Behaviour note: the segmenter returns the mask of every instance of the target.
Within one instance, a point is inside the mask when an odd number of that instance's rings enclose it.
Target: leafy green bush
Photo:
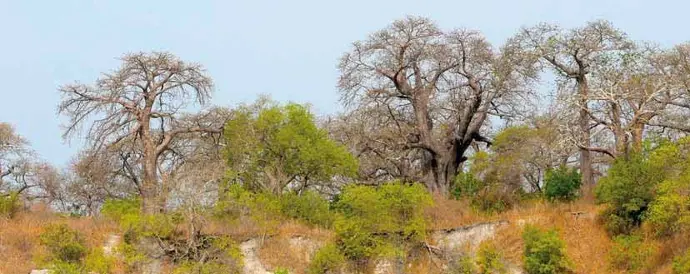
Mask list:
[[[82,237],[78,231],[73,230],[64,224],[49,224],[39,236],[40,243],[46,247],[50,253],[51,261],[57,261],[71,263],[79,263],[87,253],[87,248]]]
[[[471,197],[477,194],[481,189],[484,185],[482,181],[477,179],[472,173],[466,172],[460,172],[456,177],[453,186],[451,190],[451,194],[455,199],[459,199],[465,197]]]
[[[83,260],[83,264],[86,269],[92,272],[103,274],[111,273],[113,269],[115,264],[115,258],[105,256],[101,248],[95,248],[90,251]]]
[[[377,187],[357,186],[349,186],[344,189],[335,207],[340,216],[334,221],[334,229],[336,233],[338,246],[343,255],[354,260],[366,259],[376,255],[390,255],[399,251],[402,244],[415,244],[423,240],[426,233],[426,221],[424,217],[424,210],[434,202],[429,193],[420,184],[407,185],[394,181]]]
[[[547,170],[545,178],[544,194],[546,198],[552,201],[570,201],[575,200],[578,196],[578,192],[581,185],[581,176],[577,170],[573,168],[569,168],[563,165],[558,168]]]
[[[673,271],[674,274],[685,274],[690,273],[690,249],[689,249],[682,255],[677,256],[673,259],[673,263],[672,267]]]
[[[307,270],[307,274],[323,274],[337,271],[345,262],[346,258],[344,256],[338,249],[334,244],[327,244],[319,249],[312,260]]]
[[[626,159],[617,159],[608,172],[608,175],[600,180],[595,190],[596,198],[600,202],[609,204],[609,208],[601,216],[605,223],[605,227],[611,235],[629,234],[642,223],[643,217],[650,203],[654,198],[654,189],[657,184],[663,180],[663,174],[651,164],[649,159],[640,154],[635,154]]]
[[[261,233],[266,235],[275,230],[283,218],[282,207],[282,202],[280,196],[269,192],[260,192],[256,193],[252,192],[238,184],[234,183],[229,183],[223,195],[216,205],[215,212],[216,217],[225,219],[236,220],[243,216],[248,216],[262,229]]]
[[[52,263],[51,268],[51,273],[60,274],[86,274],[87,271],[84,268],[81,264],[72,262],[56,261]]]
[[[13,218],[20,208],[19,197],[18,193],[11,193],[0,197],[0,217]]]
[[[456,199],[465,198],[469,200],[473,208],[484,212],[493,213],[502,212],[510,208],[518,198],[507,192],[506,190],[497,179],[495,172],[491,172],[482,180],[477,179],[472,173],[461,173],[456,177],[453,188],[451,190],[451,195]]]
[[[609,253],[609,261],[612,268],[619,270],[623,270],[629,272],[637,272],[647,265],[654,252],[654,248],[649,244],[644,243],[643,239],[636,235],[619,235],[614,238],[614,244]]]
[[[498,251],[493,243],[489,242],[483,242],[480,246],[477,252],[477,263],[481,274],[494,274],[498,273],[502,274],[507,272],[506,266],[503,262],[503,255]]]
[[[319,195],[317,192],[307,191],[299,195],[293,192],[285,194],[281,196],[281,211],[286,217],[302,220],[310,224],[327,228],[331,226],[334,219],[334,216],[329,208],[330,206],[329,202]]]
[[[533,274],[546,274],[571,273],[570,262],[567,258],[565,252],[565,244],[559,237],[558,233],[554,230],[544,231],[532,226],[527,226],[522,235],[525,245],[524,254],[525,268],[528,273]]]
[[[690,176],[686,175],[680,179],[667,180],[660,184],[657,190],[657,197],[651,203],[645,219],[645,221],[656,235],[660,237],[670,236],[676,233],[682,232],[686,232],[690,230],[690,196],[687,194],[690,193]]]

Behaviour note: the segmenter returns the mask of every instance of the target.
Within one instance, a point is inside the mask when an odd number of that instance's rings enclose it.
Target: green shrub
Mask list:
[[[677,233],[690,231],[690,196],[686,193],[690,193],[690,176],[687,175],[682,178],[677,180],[667,180],[660,184],[657,191],[657,196],[651,203],[648,211],[645,220],[656,236],[661,237],[670,236]]]
[[[83,239],[79,232],[71,229],[66,224],[49,224],[39,236],[40,243],[46,247],[50,253],[51,261],[55,261],[71,263],[79,263],[88,252]]]
[[[83,266],[89,271],[101,274],[106,274],[111,273],[114,267],[115,263],[115,259],[111,257],[105,256],[102,249],[96,248],[97,249],[92,249],[89,253],[84,259]]]
[[[17,193],[11,193],[6,195],[0,196],[0,217],[13,218],[20,209],[19,196]]]
[[[493,243],[489,242],[483,242],[480,246],[477,252],[477,263],[481,274],[499,274],[508,273],[505,265],[503,262],[503,257],[501,253],[497,250]]]
[[[445,273],[450,274],[474,274],[479,273],[475,265],[470,256],[463,255],[456,259],[452,261]]]
[[[654,249],[651,245],[644,243],[643,239],[636,235],[619,235],[614,238],[614,244],[609,253],[609,261],[612,268],[619,270],[627,271],[629,273],[637,272],[647,265],[648,261],[654,253]]]
[[[471,173],[460,172],[455,178],[453,186],[451,190],[451,194],[455,199],[459,199],[465,197],[471,197],[475,195],[482,189],[484,185],[482,181],[478,179]]]
[[[71,262],[56,261],[52,263],[51,268],[50,268],[52,272],[50,273],[59,274],[86,274],[87,272],[81,264],[72,262]]]
[[[458,174],[455,179],[453,186],[451,190],[451,195],[456,199],[465,198],[469,200],[473,208],[484,212],[493,213],[503,212],[511,207],[517,199],[513,193],[509,193],[497,178],[498,174],[494,171],[490,170],[483,180],[477,179],[471,172]]]
[[[672,267],[673,271],[674,274],[685,274],[690,273],[690,249],[686,250],[685,254],[677,256],[673,259],[673,263]]]
[[[262,235],[267,235],[275,230],[283,218],[282,209],[282,203],[279,195],[268,192],[264,192],[254,193],[235,183],[228,185],[221,198],[216,205],[215,212],[216,217],[224,219],[236,220],[243,216],[248,216],[260,227]]]
[[[345,258],[334,244],[327,244],[319,249],[313,258],[307,270],[307,274],[324,274],[337,271],[345,262]]]
[[[576,199],[581,185],[581,176],[577,170],[573,168],[568,168],[563,165],[558,168],[548,170],[546,173],[545,180],[544,193],[545,197],[551,201],[571,201]]]
[[[340,196],[335,208],[340,215],[334,223],[334,228],[337,238],[337,243],[342,253],[347,257],[354,260],[369,258],[375,255],[393,255],[405,244],[413,245],[424,239],[426,232],[426,222],[423,211],[434,202],[429,193],[420,184],[407,185],[397,182],[390,182],[377,187],[359,186],[350,186],[345,188]]]
[[[293,192],[281,195],[281,212],[287,217],[301,220],[313,225],[330,228],[334,219],[334,216],[328,207],[330,207],[329,202],[319,195],[317,192],[307,191],[299,195]]]
[[[570,262],[567,258],[565,252],[565,245],[555,230],[543,231],[532,226],[527,226],[522,235],[525,244],[524,257],[525,268],[528,274],[547,274],[572,273],[570,266]]]
[[[642,224],[643,217],[650,203],[654,198],[654,190],[656,185],[663,180],[664,176],[659,169],[654,166],[648,158],[640,154],[633,154],[627,159],[623,158],[617,159],[608,171],[608,175],[600,180],[595,190],[595,192],[598,202],[609,204],[609,209],[603,212],[601,218],[605,223],[605,227],[611,235],[628,234],[638,227]]]

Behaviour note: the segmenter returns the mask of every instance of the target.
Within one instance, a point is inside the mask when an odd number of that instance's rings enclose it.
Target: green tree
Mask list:
[[[262,98],[254,105],[241,107],[235,111],[225,127],[225,139],[227,146],[225,152],[229,168],[226,176],[232,181],[237,182],[254,191],[267,191],[278,194],[282,193],[289,184],[300,192],[316,183],[330,182],[335,176],[355,176],[357,169],[357,161],[346,149],[329,138],[326,131],[316,126],[313,116],[305,106],[292,103],[281,105]]]
[[[608,209],[602,213],[602,216],[607,230],[611,235],[627,234],[639,226],[648,207],[654,196],[653,192],[655,185],[663,179],[663,175],[657,170],[653,169],[648,160],[642,154],[630,155],[629,159],[620,159],[616,160],[610,169],[608,175],[600,180],[595,192],[598,201],[609,205]]]
[[[670,179],[678,178],[687,164],[687,154],[685,148],[686,139],[676,143],[664,140],[660,140],[654,148],[648,143],[642,152],[633,153],[627,157],[617,159],[609,170],[607,176],[601,179],[595,191],[598,202],[609,204],[609,208],[602,214],[608,232],[613,235],[628,234],[641,225],[651,204],[657,197],[656,192],[660,183]],[[661,200],[657,205],[661,207],[666,206]],[[661,193],[669,192],[662,189]]]
[[[571,201],[577,198],[581,183],[581,177],[577,169],[572,169],[563,165],[556,169],[551,169],[546,172],[544,191],[544,195],[550,200]]]

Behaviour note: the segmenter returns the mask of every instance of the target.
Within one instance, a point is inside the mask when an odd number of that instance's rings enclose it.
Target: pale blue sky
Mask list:
[[[335,66],[339,57],[355,41],[407,14],[427,16],[438,22],[442,28],[464,27],[481,30],[493,43],[500,43],[522,26],[544,21],[568,26],[577,26],[594,19],[608,19],[635,39],[655,41],[666,46],[690,40],[689,1],[592,0],[550,1],[546,0],[504,1],[491,0],[475,1],[350,0],[346,1],[204,1],[96,0],[88,1],[66,0],[0,0],[0,121],[14,123],[19,133],[27,137],[36,151],[51,163],[61,166],[79,149],[79,142],[73,142],[71,146],[63,142],[55,109],[59,99],[56,86],[77,80],[89,84],[101,73],[118,67],[115,57],[130,51],[168,50],[186,60],[203,63],[217,84],[213,104],[230,105],[254,100],[259,93],[271,94],[275,99],[311,103],[319,114],[333,113],[338,107],[335,85],[338,74]]]

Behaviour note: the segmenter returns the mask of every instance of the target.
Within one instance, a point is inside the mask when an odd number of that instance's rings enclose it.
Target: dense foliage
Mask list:
[[[291,103],[283,106],[269,101],[259,101],[255,105],[244,107],[234,111],[232,117],[225,126],[225,140],[227,147],[225,153],[228,165],[227,177],[234,182],[240,183],[255,191],[264,191],[280,194],[288,187],[301,190],[309,187],[313,184],[328,182],[336,176],[353,176],[357,169],[357,161],[343,146],[332,141],[325,130],[317,127],[314,121],[314,117],[305,106]]]
[[[525,245],[524,254],[525,268],[529,274],[545,274],[568,273],[572,273],[571,267],[571,263],[567,257],[565,251],[565,243],[560,238],[557,231],[553,230],[545,231],[532,226],[527,226],[522,235]]]
[[[389,182],[378,187],[358,186],[349,186],[344,189],[335,206],[338,216],[334,223],[334,227],[337,237],[337,244],[343,255],[352,260],[359,260],[379,256],[395,256],[404,251],[405,245],[412,245],[423,240],[426,234],[427,224],[424,214],[424,209],[432,204],[431,197],[420,184],[405,185],[399,182]]]
[[[565,166],[560,166],[559,168],[551,169],[546,172],[544,190],[544,196],[548,199],[552,201],[556,200],[561,201],[574,201],[578,196],[581,183],[581,176],[577,170],[573,168],[568,168]]]

